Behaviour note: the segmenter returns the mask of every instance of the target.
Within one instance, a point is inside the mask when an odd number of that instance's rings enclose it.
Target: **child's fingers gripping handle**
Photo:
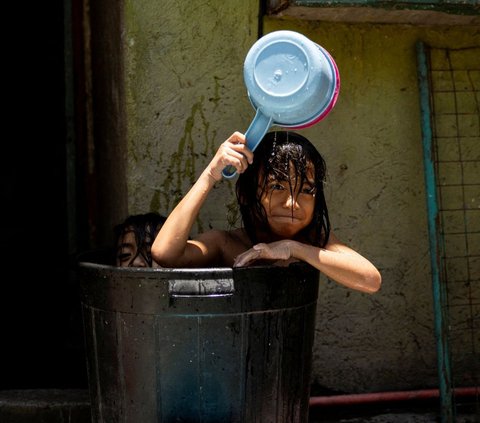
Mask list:
[[[261,141],[272,124],[273,118],[262,113],[260,109],[258,109],[254,118],[246,132],[245,136],[247,143],[247,147],[253,152]],[[224,168],[222,172],[223,176],[228,179],[233,178],[236,174],[236,170],[234,166],[229,165]]]

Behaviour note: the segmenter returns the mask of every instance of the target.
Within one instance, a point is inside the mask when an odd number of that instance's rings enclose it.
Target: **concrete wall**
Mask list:
[[[421,40],[431,46],[458,49],[480,45],[480,32],[475,27],[417,27],[403,25],[345,24],[272,18],[265,21],[265,32],[286,28],[301,32],[330,51],[335,59],[341,75],[342,87],[335,109],[326,120],[305,131],[325,156],[330,172],[329,199],[331,218],[337,235],[371,259],[381,270],[383,281],[381,291],[372,296],[348,291],[331,282],[321,283],[315,349],[314,382],[331,389],[351,391],[369,391],[437,386],[437,375],[426,210],[416,59],[416,43]]]
[[[140,212],[150,209],[167,214],[195,180],[215,152],[220,143],[235,130],[245,131],[252,113],[243,84],[243,60],[248,50],[258,37],[258,5],[256,0],[237,0],[228,2],[214,1],[201,3],[164,1],[160,7],[158,2],[144,1],[128,1],[126,9],[127,84],[128,122],[128,195],[130,212]],[[224,205],[234,201],[232,182],[225,182],[212,196],[211,207],[207,207],[198,222],[198,229],[225,226],[226,217]]]
[[[335,59],[341,75],[341,90],[335,109],[323,122],[301,132],[313,141],[326,158],[329,171],[327,195],[333,229],[340,238],[377,264],[383,276],[383,285],[380,292],[371,296],[347,290],[321,276],[314,358],[313,382],[327,389],[354,392],[417,388],[437,386],[436,350],[433,332],[433,319],[415,46],[418,39],[434,46],[456,48],[480,46],[480,31],[473,27],[348,24],[269,17],[263,20],[264,33],[281,29],[300,31],[327,49]],[[194,181],[223,140],[234,130],[245,131],[254,115],[243,84],[243,60],[257,37],[259,7],[256,0],[242,0],[198,2],[127,0],[125,4],[123,40],[125,51],[128,213],[157,210],[166,215]],[[198,221],[195,231],[211,227],[224,228],[235,223],[233,181],[223,181],[214,192]]]

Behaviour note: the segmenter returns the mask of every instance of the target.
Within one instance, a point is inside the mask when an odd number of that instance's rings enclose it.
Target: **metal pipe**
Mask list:
[[[445,309],[446,299],[445,282],[443,284],[440,276],[443,253],[439,224],[440,220],[437,197],[437,184],[434,166],[434,156],[432,126],[431,125],[432,113],[430,105],[430,92],[426,46],[420,41],[417,45],[418,77],[420,92],[420,103],[422,122],[422,136],[425,185],[427,200],[428,227],[430,251],[433,303],[435,319],[435,332],[437,348],[437,369],[438,373],[441,404],[441,423],[454,423],[455,419],[453,405],[453,387],[451,373],[448,333],[447,315]]]
[[[380,392],[357,394],[351,394],[327,396],[316,396],[310,397],[309,403],[310,407],[326,407],[331,406],[354,405],[388,402],[416,400],[439,398],[440,394],[440,389],[425,389],[421,390],[384,392]],[[466,397],[475,396],[480,397],[480,386],[475,387],[454,388],[454,395],[458,397]]]

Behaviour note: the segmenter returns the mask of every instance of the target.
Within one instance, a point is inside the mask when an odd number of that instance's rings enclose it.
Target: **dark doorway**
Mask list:
[[[67,203],[67,180],[65,86],[66,67],[64,52],[64,1],[57,1],[17,3],[5,17],[12,20],[9,26],[10,36],[6,39],[8,53],[4,56],[7,71],[6,84],[7,114],[4,131],[1,178],[3,228],[1,240],[1,256],[6,266],[3,270],[0,310],[0,325],[2,357],[0,363],[0,389],[87,387],[80,308],[75,282],[70,267],[72,251],[69,245],[69,217]]]

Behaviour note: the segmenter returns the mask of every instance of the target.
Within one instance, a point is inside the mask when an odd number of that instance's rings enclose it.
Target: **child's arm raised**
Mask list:
[[[161,267],[188,267],[208,265],[214,261],[220,253],[218,239],[220,231],[210,231],[199,236],[197,240],[189,240],[189,234],[201,208],[206,200],[215,183],[222,179],[222,170],[229,165],[233,166],[238,173],[242,173],[253,160],[253,154],[246,146],[245,136],[239,132],[235,132],[220,146],[212,160],[189,191],[172,211],[157,236],[151,248],[152,257]]]

